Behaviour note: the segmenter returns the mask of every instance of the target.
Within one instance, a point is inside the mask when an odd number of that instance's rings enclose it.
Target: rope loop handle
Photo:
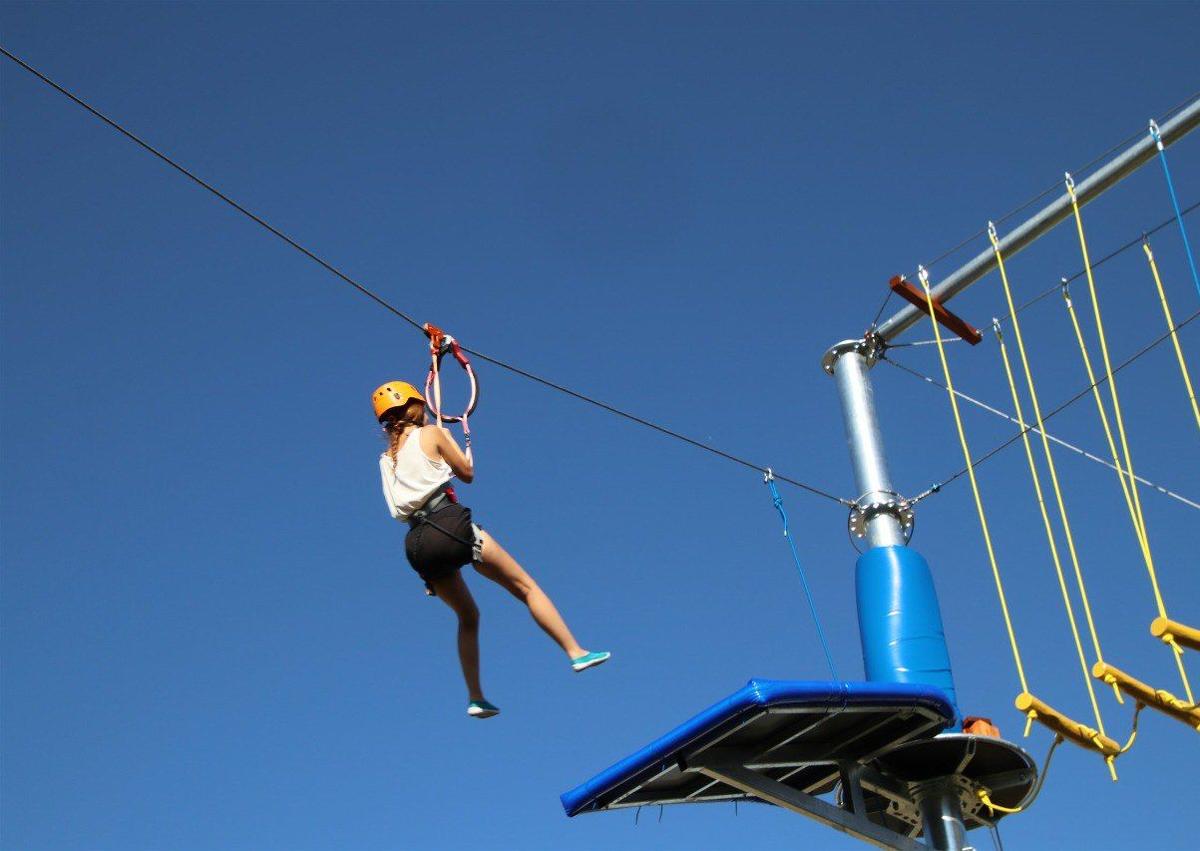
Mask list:
[[[423,330],[430,341],[430,351],[431,363],[425,384],[425,393],[428,406],[440,422],[462,423],[466,442],[470,442],[468,418],[476,409],[479,399],[479,387],[477,378],[473,367],[461,346],[455,338],[431,323],[425,323]],[[442,409],[440,386],[440,373],[442,361],[446,354],[451,354],[466,373],[470,384],[470,394],[468,403],[463,413],[456,415],[447,414]]]

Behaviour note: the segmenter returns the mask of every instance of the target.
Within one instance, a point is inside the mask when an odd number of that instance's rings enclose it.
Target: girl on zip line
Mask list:
[[[455,475],[464,483],[473,482],[474,472],[470,446],[464,454],[447,428],[426,426],[426,401],[413,385],[395,380],[381,386],[373,393],[374,410],[389,444],[379,460],[384,495],[393,518],[409,524],[404,548],[409,563],[425,583],[427,593],[443,600],[458,617],[457,649],[469,696],[467,714],[481,719],[497,715],[500,710],[485,699],[481,685],[478,637],[479,610],[459,569],[468,564],[524,602],[537,623],[566,653],[576,673],[608,661],[609,652],[589,652],[577,642],[549,597],[491,535],[472,522],[471,510],[459,503],[450,482]]]

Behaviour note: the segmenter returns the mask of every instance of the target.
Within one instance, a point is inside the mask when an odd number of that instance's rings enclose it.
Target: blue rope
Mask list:
[[[1169,168],[1159,129],[1156,123],[1151,122],[1150,133],[1156,144],[1169,191],[1170,196],[1181,234],[1194,283],[1197,289],[1198,294],[1200,294],[1200,275],[1197,271],[1196,263],[1184,224],[1180,207]]]
[[[829,646],[821,623],[810,587],[793,539],[789,530],[788,517],[784,508],[782,497],[778,489],[772,472],[768,470],[764,477],[764,481],[769,487],[773,503],[780,516],[783,526],[783,533],[788,542],[795,565],[800,577],[816,630],[824,652],[831,676],[834,681],[839,679]]]

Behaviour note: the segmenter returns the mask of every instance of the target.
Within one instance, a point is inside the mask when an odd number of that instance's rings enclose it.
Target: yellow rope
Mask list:
[[[1190,377],[1165,292],[1149,241],[1145,240],[1143,246],[1158,292],[1161,304],[1171,336],[1180,369],[1197,426],[1200,429],[1200,407]]]
[[[983,536],[1022,692],[1028,693],[1029,689],[998,566],[966,436],[953,385],[940,328],[936,320],[928,282],[928,273],[923,266],[919,268],[919,278],[925,294],[953,414],[972,489]]]
[[[977,794],[983,806],[988,809],[990,814],[997,812],[1008,814],[1018,814],[1023,812],[1024,807],[1007,807],[997,804],[990,799],[990,792],[986,789],[978,789]]]
[[[1075,645],[1081,670],[1099,732],[1105,736],[1105,730],[1074,610],[1068,589],[1053,529],[1045,503],[1045,499],[1007,349],[998,321],[994,321],[994,327],[1019,426],[1044,528]],[[989,222],[988,228],[1011,317],[1027,385],[1042,442],[1060,517],[1074,568],[1077,583],[1098,663],[1103,661],[1100,645],[1055,466],[1045,431],[1043,418],[1009,284],[1006,269],[994,226]],[[1124,702],[1115,683],[1111,686],[1119,702]]]
[[[1096,326],[1124,460],[1124,468],[1114,455],[1124,491],[1124,477],[1128,476],[1128,501],[1132,510],[1132,518],[1154,594],[1159,617],[1167,618],[1166,611],[1149,545],[1148,536],[1121,410],[1117,385],[1110,358],[1082,221],[1073,179],[1067,173],[1065,183],[1071,201],[1087,278]],[[1194,701],[1190,684],[1182,659],[1182,651],[1169,643],[1189,702]],[[1068,304],[1085,360],[1089,362],[1089,380],[1096,385],[1081,333],[1075,320],[1073,308],[1069,299]],[[1099,403],[1099,393],[1093,385],[1094,395]],[[1108,431],[1110,441],[1112,431]]]
[[[1130,492],[1125,472],[1121,462],[1110,422],[1100,394],[1099,387],[1071,296],[1064,283],[1063,293],[1066,306],[1072,325],[1091,387],[1092,396],[1096,404],[1113,462],[1113,467],[1116,472],[1144,559],[1148,546],[1144,536]]]

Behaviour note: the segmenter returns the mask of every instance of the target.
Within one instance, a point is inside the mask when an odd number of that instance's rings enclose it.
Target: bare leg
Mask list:
[[[458,619],[457,646],[460,663],[471,701],[484,701],[480,678],[480,658],[478,638],[479,626],[479,611],[461,572],[457,571],[450,576],[432,583],[437,597],[445,602],[455,613]]]
[[[509,554],[485,530],[483,534],[482,563],[474,564],[477,571],[498,584],[526,604],[535,621],[564,651],[572,659],[585,655],[587,651],[576,641],[551,600],[513,557]]]

